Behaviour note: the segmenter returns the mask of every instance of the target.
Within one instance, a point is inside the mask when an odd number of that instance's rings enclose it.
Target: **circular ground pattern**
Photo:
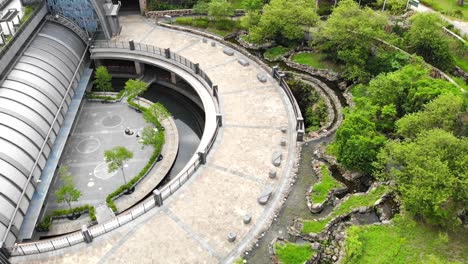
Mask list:
[[[94,138],[88,138],[81,140],[76,147],[77,151],[83,154],[88,154],[94,152],[99,149],[99,148],[101,145],[100,141],[98,139]]]
[[[121,116],[113,114],[106,116],[102,119],[102,121],[101,122],[103,126],[110,128],[116,127],[117,126],[121,124],[123,120]]]
[[[116,175],[117,173],[117,171],[115,171],[111,173],[108,172],[108,166],[106,162],[102,162],[95,167],[94,172],[95,177],[99,178],[100,179],[106,180]]]

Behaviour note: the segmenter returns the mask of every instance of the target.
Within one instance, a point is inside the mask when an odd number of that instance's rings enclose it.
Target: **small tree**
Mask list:
[[[220,20],[234,14],[234,10],[231,3],[226,0],[213,0],[209,3],[208,8],[208,15],[216,20]]]
[[[145,92],[148,88],[148,84],[145,82],[140,80],[130,79],[125,83],[125,90],[127,94],[128,98],[129,101]]]
[[[112,77],[105,66],[99,66],[96,70],[94,83],[99,91],[104,91],[104,92],[113,90],[111,81]]]
[[[206,15],[208,13],[209,1],[207,0],[199,0],[193,7],[193,12],[196,14],[202,14]]]
[[[129,159],[133,158],[133,152],[129,151],[129,150],[122,146],[119,146],[115,147],[110,150],[105,151],[105,160],[108,164],[108,169],[109,173],[119,170],[117,169],[121,169],[125,185],[127,182],[125,175],[123,166],[125,161],[129,160]]]
[[[150,126],[146,126],[142,131],[141,136],[142,149],[148,145],[153,146],[157,143],[158,139],[158,133],[156,132],[154,127]]]
[[[161,104],[159,103],[154,103],[144,112],[144,117],[147,122],[155,124],[169,117],[170,115],[169,111]]]
[[[73,180],[73,176],[69,173],[68,168],[68,166],[61,166],[58,171],[58,173],[59,177],[63,180],[64,184],[57,190],[55,194],[56,196],[56,202],[59,203],[63,203],[65,202],[68,206],[71,211],[72,209],[71,203],[74,202],[78,201],[78,200],[81,196],[82,195],[80,191],[74,187]]]

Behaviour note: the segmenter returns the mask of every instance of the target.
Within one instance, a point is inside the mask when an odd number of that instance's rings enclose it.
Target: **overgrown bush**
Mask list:
[[[192,25],[193,21],[193,18],[191,17],[179,17],[177,18],[176,18],[175,22],[176,24],[189,26]]]
[[[209,20],[206,18],[198,17],[200,18],[195,18],[192,23],[194,27],[205,28],[207,28],[209,23]]]
[[[70,209],[58,209],[53,211],[49,214],[44,217],[43,219],[37,226],[38,231],[45,232],[49,231],[49,229],[52,223],[54,218],[66,217],[66,216],[88,212],[90,217],[91,221],[96,221],[95,208],[94,206],[86,204],[86,205],[81,206]]]

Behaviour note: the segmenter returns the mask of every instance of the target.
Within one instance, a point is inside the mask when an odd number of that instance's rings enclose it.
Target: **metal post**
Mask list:
[[[213,93],[213,95],[216,99],[218,96],[218,86],[217,85],[213,85],[212,87]]]
[[[198,153],[201,165],[202,164],[206,164],[206,153],[205,151],[202,151],[198,152]]]
[[[275,79],[276,76],[277,71],[278,73],[279,67],[279,66],[273,66],[272,69],[272,75]]]
[[[84,241],[87,243],[91,243],[93,240],[93,238],[86,225],[83,225],[81,229],[82,234],[84,238]]]
[[[195,69],[195,74],[199,74],[200,72],[200,70],[199,63],[195,63],[194,65]]]
[[[168,59],[170,59],[171,55],[170,57],[170,48],[166,48],[168,49],[164,49],[165,53],[165,57]]]
[[[135,44],[133,40],[129,40],[129,44],[130,50],[135,50]]]
[[[153,192],[153,196],[155,201],[156,206],[161,207],[163,205],[163,201],[161,192],[157,189],[156,188]]]
[[[218,113],[216,116],[217,123],[219,127],[222,127],[223,124],[222,119],[222,114]]]
[[[384,0],[382,11],[382,12],[385,11],[385,8],[387,0]]]
[[[283,73],[279,73],[278,76],[278,80],[281,86],[281,83],[283,80],[285,76],[285,74]]]

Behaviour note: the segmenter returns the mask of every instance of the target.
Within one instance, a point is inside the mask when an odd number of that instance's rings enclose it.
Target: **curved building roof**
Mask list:
[[[81,68],[73,81],[73,75],[79,65],[81,57],[86,47],[82,40],[72,31],[61,25],[51,22],[46,22],[43,26],[0,85],[0,232],[1,240],[7,247],[14,244],[35,189],[35,182],[39,179],[60,128],[63,122],[80,76]],[[72,81],[73,84],[69,94],[65,92]],[[60,106],[63,99],[65,100],[62,109]],[[54,123],[55,115],[58,119]],[[9,231],[10,221],[12,224]]]

